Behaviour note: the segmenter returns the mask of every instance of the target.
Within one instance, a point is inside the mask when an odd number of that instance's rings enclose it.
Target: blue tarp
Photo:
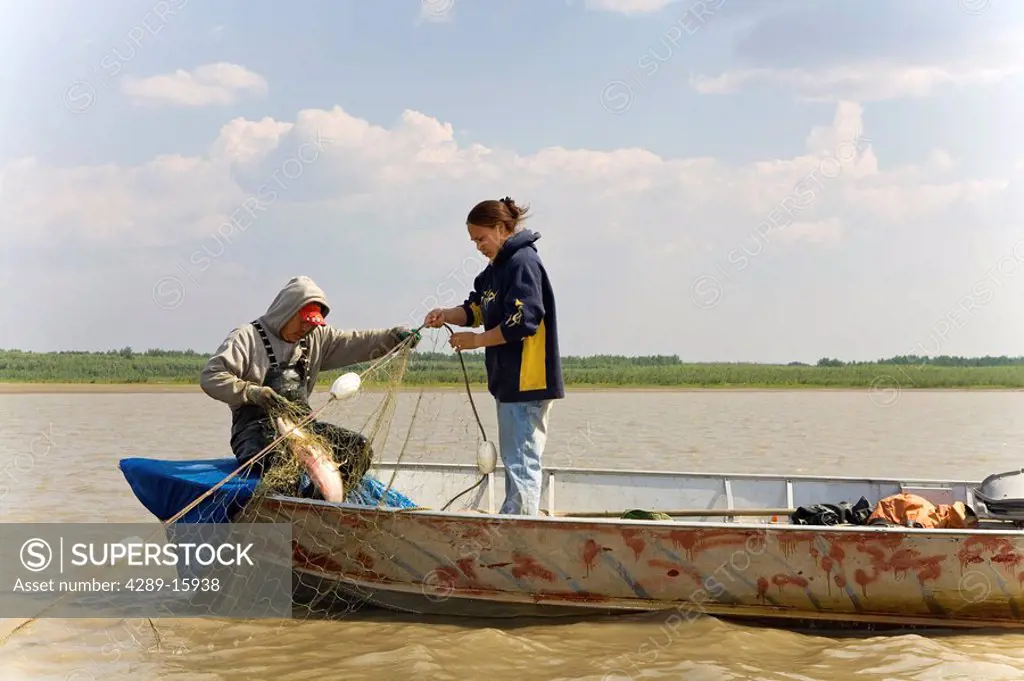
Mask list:
[[[234,471],[238,465],[234,458],[225,458],[183,461],[172,461],[143,458],[126,458],[119,461],[119,467],[139,501],[162,522],[167,520],[208,491]],[[179,523],[226,523],[252,496],[258,483],[257,476],[238,476],[233,477],[180,519]],[[360,487],[351,491],[345,501],[352,503],[377,507],[386,487],[370,476],[365,476]],[[389,490],[383,507],[414,508],[415,503],[395,490]]]

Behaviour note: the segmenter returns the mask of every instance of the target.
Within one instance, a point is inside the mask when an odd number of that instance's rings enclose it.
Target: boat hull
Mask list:
[[[570,616],[666,610],[668,618],[679,623],[705,615],[779,621],[935,627],[1024,628],[1024,536],[1021,532],[985,530],[935,530],[875,527],[813,527],[757,523],[682,522],[494,516],[486,514],[374,509],[283,498],[261,499],[250,520],[293,524],[293,566],[300,589],[316,607],[369,605],[422,614],[476,617]]]

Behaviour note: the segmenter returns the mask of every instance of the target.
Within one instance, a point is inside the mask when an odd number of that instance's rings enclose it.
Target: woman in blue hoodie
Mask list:
[[[541,236],[521,226],[528,209],[518,207],[511,198],[486,200],[477,204],[467,215],[468,236],[490,263],[476,278],[473,291],[460,307],[433,310],[426,315],[424,325],[433,329],[447,324],[470,327],[483,327],[483,332],[458,332],[451,336],[450,345],[458,351],[484,348],[489,390],[497,404],[500,452],[505,472],[506,496],[500,512],[506,514],[537,515],[539,511],[541,485],[541,460],[547,437],[547,424],[553,400],[564,398],[564,385],[559,355],[554,294],[545,268],[534,244]]]

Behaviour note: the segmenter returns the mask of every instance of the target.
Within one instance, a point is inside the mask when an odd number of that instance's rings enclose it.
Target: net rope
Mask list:
[[[215,506],[229,514],[232,523],[290,523],[292,527],[294,596],[291,619],[338,617],[375,601],[373,591],[364,587],[380,577],[397,553],[403,537],[393,526],[396,514],[431,508],[449,509],[462,498],[461,510],[479,510],[483,491],[479,487],[488,477],[476,471],[446,476],[440,490],[433,482],[422,487],[413,475],[403,475],[402,465],[413,450],[430,448],[433,440],[475,440],[476,430],[485,443],[489,440],[475,403],[465,362],[458,351],[467,396],[476,428],[471,426],[468,409],[438,427],[434,425],[443,407],[432,417],[426,412],[425,386],[411,402],[407,426],[396,428],[396,415],[413,348],[412,336],[358,370],[362,388],[353,398],[337,399],[330,395],[321,406],[311,406],[321,396],[313,395],[310,405],[287,404],[270,411],[268,445],[247,462],[240,465],[161,524],[164,537],[158,531],[144,541],[169,541],[170,532],[197,508]],[[346,503],[359,506],[339,514],[337,507],[326,501],[307,465],[311,453],[339,473]],[[211,615],[226,612],[231,598],[245,598],[252,588],[243,577],[227,574],[222,592],[208,595]],[[67,594],[1,636],[1,644],[74,594]],[[229,482],[257,478],[249,498],[240,502]],[[389,472],[380,466],[392,440],[397,454]],[[434,337],[435,348],[454,331],[446,324],[446,332]],[[159,631],[147,616],[148,627],[159,640]],[[416,498],[420,493],[432,503],[421,505]],[[464,500],[475,489],[479,494]],[[274,503],[283,499],[290,504]]]

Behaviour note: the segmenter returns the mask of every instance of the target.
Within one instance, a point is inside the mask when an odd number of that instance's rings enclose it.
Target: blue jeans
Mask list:
[[[497,401],[498,430],[501,460],[504,467],[505,483],[505,500],[499,512],[503,514],[526,515],[539,515],[542,478],[541,460],[547,437],[547,429],[552,400],[505,403]]]

